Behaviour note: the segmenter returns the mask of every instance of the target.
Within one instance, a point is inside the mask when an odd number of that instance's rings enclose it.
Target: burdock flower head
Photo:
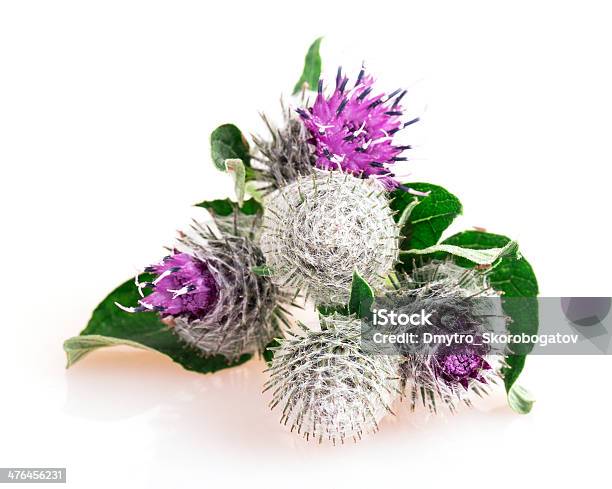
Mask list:
[[[379,422],[384,415],[391,412],[391,405],[399,394],[398,358],[389,356],[363,354],[360,345],[360,319],[335,315],[321,318],[321,331],[313,331],[303,327],[302,333],[281,341],[279,347],[275,348],[274,357],[269,371],[271,376],[265,387],[273,392],[272,408],[282,404],[281,423],[288,425],[306,438],[343,442],[347,439],[358,440],[364,434],[377,431]]]
[[[220,237],[204,226],[194,223],[191,235],[181,234],[179,242],[183,250],[174,252],[159,264],[148,267],[145,271],[155,275],[151,282],[137,283],[139,290],[152,290],[148,296],[144,294],[137,307],[121,307],[129,312],[157,311],[174,333],[191,346],[195,347],[204,355],[222,355],[231,360],[238,359],[243,353],[262,352],[271,339],[279,334],[281,322],[287,322],[281,303],[287,298],[268,278],[257,275],[252,269],[264,265],[264,258],[259,248],[247,237],[226,234]]]
[[[260,137],[253,135],[253,141],[257,150],[252,156],[258,165],[256,170],[259,178],[264,184],[259,190],[265,195],[274,190],[293,182],[299,177],[310,174],[314,171],[316,158],[312,147],[308,142],[309,134],[299,118],[292,110],[288,109],[282,103],[282,108],[284,116],[284,124],[279,128],[264,115],[262,117],[270,133],[270,139]]]
[[[271,198],[265,210],[261,246],[274,281],[280,286],[289,286],[299,289],[318,303],[329,304],[346,303],[354,270],[375,287],[380,286],[392,268],[398,256],[398,228],[393,218],[384,189],[376,181],[360,179],[342,172],[317,170],[314,174],[300,178],[293,183],[282,188]]]
[[[380,179],[387,189],[402,187],[389,167],[398,161],[404,161],[408,159],[400,154],[411,146],[394,145],[393,140],[394,135],[403,128],[417,122],[418,118],[402,122],[403,110],[400,103],[407,91],[399,89],[388,95],[374,91],[374,79],[362,68],[355,82],[349,85],[349,79],[338,70],[334,91],[328,96],[324,94],[323,80],[319,81],[317,97],[312,107],[297,110],[311,135],[310,141],[315,148],[316,164],[321,169],[339,169],[364,178],[372,176]]]
[[[487,360],[492,353],[489,345],[482,341],[485,333],[505,329],[508,319],[503,313],[498,294],[490,288],[486,272],[464,269],[451,262],[434,261],[413,271],[411,275],[395,283],[396,290],[376,299],[374,308],[390,310],[409,315],[423,311],[431,311],[429,324],[414,326],[391,326],[392,333],[415,333],[421,339],[425,338],[424,333],[454,339],[446,343],[420,341],[413,345],[402,345],[399,349],[404,358],[401,368],[403,385],[414,407],[419,396],[430,409],[435,410],[437,399],[453,410],[460,400],[470,405],[469,393],[474,392],[480,395],[488,392],[489,385],[495,382],[497,375]],[[463,339],[474,339],[470,342],[463,343]]]

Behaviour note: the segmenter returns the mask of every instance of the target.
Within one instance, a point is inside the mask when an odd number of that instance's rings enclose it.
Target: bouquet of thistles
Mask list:
[[[110,293],[96,309],[84,331],[64,343],[69,366],[97,348],[121,344],[158,351],[193,372],[210,373],[239,365],[257,356],[265,359],[272,409],[278,411],[282,423],[308,439],[340,443],[378,430],[381,419],[399,409],[399,399],[408,410],[422,406],[432,412],[453,411],[498,388],[505,388],[510,407],[521,414],[530,411],[533,401],[526,390],[515,383],[525,364],[527,349],[495,351],[483,341],[401,346],[380,349],[372,338],[399,338],[404,332],[417,336],[427,331],[477,339],[499,326],[514,332],[537,332],[537,280],[514,240],[478,229],[445,236],[445,230],[462,211],[460,200],[442,187],[428,183],[406,181],[396,169],[410,159],[410,131],[420,118],[407,117],[403,105],[409,96],[406,90],[383,91],[364,67],[349,77],[341,68],[333,78],[321,78],[320,38],[307,51],[303,73],[289,102],[282,104],[283,120],[277,125],[263,115],[269,133],[247,140],[234,124],[221,125],[210,136],[213,165],[234,179],[235,198],[200,202],[211,217],[184,230],[162,258]],[[307,326],[293,317],[297,307],[312,311],[318,325]],[[371,333],[384,321],[386,334]],[[388,327],[402,313],[408,320]],[[507,299],[522,296],[520,307]]]

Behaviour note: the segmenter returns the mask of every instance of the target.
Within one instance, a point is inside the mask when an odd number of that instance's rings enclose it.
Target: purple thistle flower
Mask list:
[[[174,251],[158,264],[147,267],[144,271],[154,276],[151,282],[140,283],[137,276],[135,282],[141,297],[136,307],[127,307],[115,302],[118,308],[130,313],[156,311],[169,329],[188,345],[200,351],[204,356],[221,355],[232,361],[247,353],[263,353],[271,339],[282,335],[282,324],[289,325],[286,311],[281,305],[291,298],[271,282],[270,278],[256,274],[252,268],[264,266],[265,262],[261,250],[251,239],[249,234],[243,236],[239,216],[233,216],[232,231],[223,232],[222,228],[230,227],[230,223],[220,218],[215,220],[219,233],[214,232],[206,225],[193,221],[189,234],[180,232],[178,240],[183,251]],[[144,288],[153,289],[148,296],[143,293]]]
[[[468,349],[464,349],[449,354],[443,355],[438,358],[438,374],[447,384],[452,385],[461,384],[467,390],[471,379],[477,380],[482,383],[486,383],[486,379],[482,376],[481,371],[491,369],[491,366],[486,362],[482,356]]]
[[[154,291],[139,301],[140,306],[135,308],[123,308],[133,312],[139,312],[149,310],[158,311],[162,317],[185,315],[194,318],[200,318],[206,315],[215,305],[218,297],[218,286],[206,263],[188,254],[187,253],[175,253],[164,258],[160,264],[149,266],[144,271],[158,276],[151,282],[137,283],[139,290],[146,287]]]
[[[418,121],[418,118],[405,122],[400,119],[403,114],[400,102],[407,90],[397,90],[389,95],[372,93],[374,79],[362,68],[354,85],[349,87],[347,78],[338,70],[334,92],[327,98],[323,92],[323,81],[319,81],[318,94],[312,108],[297,110],[312,137],[309,141],[315,148],[316,166],[323,169],[338,169],[365,178],[373,176],[381,180],[387,189],[402,188],[409,190],[399,183],[387,166],[407,159],[399,155],[410,146],[394,146],[393,135],[404,127]]]

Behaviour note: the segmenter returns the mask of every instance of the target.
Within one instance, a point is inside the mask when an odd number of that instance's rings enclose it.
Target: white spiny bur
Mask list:
[[[273,280],[279,285],[297,288],[320,304],[346,303],[354,270],[376,288],[382,284],[384,278],[391,270],[398,256],[398,230],[384,190],[378,181],[370,179],[362,179],[336,171],[316,171],[313,175],[301,177],[294,182],[278,190],[267,204],[260,247],[273,274]]]
[[[303,327],[303,333],[282,340],[277,348],[269,371],[271,376],[265,387],[273,392],[272,409],[279,405],[282,410],[281,423],[289,426],[308,439],[326,440],[343,443],[346,439],[357,441],[364,434],[377,431],[379,422],[384,415],[391,412],[391,405],[399,394],[399,357],[363,354],[360,347],[361,321],[353,317],[335,315],[320,318],[322,331],[312,331]]]

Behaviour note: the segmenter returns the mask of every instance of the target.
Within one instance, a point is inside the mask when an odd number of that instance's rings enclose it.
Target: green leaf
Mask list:
[[[240,208],[237,203],[227,199],[219,199],[217,200],[199,202],[196,206],[207,209],[210,213],[218,229],[222,233],[227,233],[232,235],[253,238],[260,224],[263,214],[263,209],[261,205],[253,199],[246,200]]]
[[[413,249],[400,252],[406,255],[412,254],[424,255],[442,252],[466,259],[478,265],[491,265],[504,256],[516,255],[518,247],[516,241],[509,241],[504,247],[484,249],[474,249],[466,247],[452,245],[443,243],[431,246],[424,249]]]
[[[226,166],[226,170],[231,173],[234,179],[234,184],[235,192],[239,207],[242,206],[244,201],[246,178],[245,167],[241,159],[226,159],[225,162]]]
[[[499,265],[489,275],[490,280],[495,289],[503,291],[505,297],[534,297],[538,295],[538,283],[532,268],[525,258],[521,256],[514,257],[506,256]],[[444,240],[443,244],[458,246],[478,250],[506,246],[512,241],[508,237],[501,235],[474,230],[469,230],[454,235]],[[474,264],[466,260],[457,260],[458,264],[465,267],[470,267]]]
[[[211,149],[211,155],[216,168],[222,171],[226,171],[226,165],[225,160],[230,159],[240,159],[246,167],[250,167],[250,159],[249,146],[241,132],[234,124],[225,124],[216,128],[212,133],[210,137]]]
[[[67,356],[67,369],[89,353],[99,348],[120,345],[130,346],[135,348],[139,348],[151,351],[156,351],[142,344],[130,340],[118,338],[114,338],[98,335],[86,335],[69,338],[65,341],[63,346]]]
[[[231,215],[233,211],[236,204],[229,199],[217,199],[210,201],[203,201],[195,205],[195,206],[204,208],[208,210],[211,214],[219,216],[226,216]]]
[[[201,373],[209,373],[244,363],[251,358],[250,354],[244,355],[236,362],[230,363],[221,355],[203,357],[200,352],[186,345],[161,321],[156,313],[148,312],[131,314],[118,308],[114,302],[126,305],[135,305],[140,297],[133,280],[128,280],[107,296],[94,311],[89,323],[79,336],[68,339],[63,343],[67,356],[67,367],[71,366],[86,355],[99,348],[117,345],[126,345],[149,350],[154,350],[167,356],[184,367],[185,369]],[[143,274],[139,279],[144,282],[149,278]]]
[[[503,292],[502,299],[504,310],[512,319],[509,329],[514,334],[526,333],[532,335],[538,332],[538,304],[536,298],[538,294],[538,283],[532,268],[524,257],[507,255],[503,257],[499,263],[488,274],[491,285],[495,290]],[[494,246],[499,247],[506,247],[511,241],[508,237],[474,230],[456,234],[444,240],[443,244],[451,245],[480,250]],[[459,257],[455,262],[463,267],[470,268],[474,266],[474,262]],[[526,354],[530,351],[529,347],[521,349],[516,344],[514,353],[521,354]],[[517,362],[513,368],[522,369],[522,365]],[[513,298],[524,298],[519,300]]]
[[[329,316],[335,314],[346,316],[350,314],[349,310],[348,310],[347,306],[341,305],[318,305],[317,308],[318,313],[322,316]]]
[[[372,289],[365,279],[356,271],[354,271],[352,281],[348,307],[349,314],[355,314],[360,318],[367,318],[371,313],[371,307],[374,300],[374,293]]]
[[[257,183],[251,180],[246,182],[245,189],[246,193],[250,195],[256,202],[263,205],[264,196],[257,186]]]
[[[322,63],[319,51],[320,49],[320,44],[323,38],[319,37],[310,46],[306,55],[302,74],[299,80],[296,84],[293,90],[293,96],[300,92],[305,84],[307,89],[315,90],[318,84],[320,78]]]
[[[531,266],[524,257],[505,256],[495,268],[490,271],[489,278],[491,285],[495,290],[504,292],[501,298],[504,312],[513,319],[508,328],[512,334],[525,333],[531,335],[538,333],[539,317],[537,297],[539,291],[537,280]],[[445,244],[475,249],[481,249],[506,246],[511,240],[505,236],[473,230],[455,234],[442,242]],[[514,345],[514,355],[510,355],[505,358],[506,365],[501,370],[504,380],[506,391],[508,395],[524,367],[526,355],[531,349],[531,345]],[[457,258],[456,263],[467,268],[473,267],[474,263],[464,258]],[[520,300],[512,300],[517,297],[524,298]]]
[[[240,209],[241,212],[246,215],[255,215],[261,212],[263,212],[263,208],[261,204],[257,200],[253,198],[246,201],[244,203]]]
[[[194,205],[207,209],[212,214],[217,216],[224,217],[231,215],[235,210],[239,210],[243,215],[254,215],[263,210],[262,206],[252,198],[244,202],[242,206],[240,207],[234,202],[229,199],[216,199],[218,200],[204,201]]]
[[[400,234],[403,238],[400,244],[400,250],[423,249],[437,244],[443,233],[458,215],[462,214],[462,206],[458,198],[440,186],[427,183],[406,183],[405,185],[420,192],[429,192],[429,196],[423,197],[413,195],[401,189],[395,190],[391,195],[390,207],[396,211],[395,219],[400,226]],[[404,271],[411,271],[412,261],[409,256],[403,255],[402,260],[398,268]]]
[[[403,210],[398,214],[397,223],[400,229],[404,228],[408,223],[413,210],[420,202],[417,198],[414,198],[412,202],[407,203]]]
[[[262,355],[264,359],[268,366],[271,366],[273,358],[274,358],[275,350],[277,348],[281,345],[278,339],[275,338],[269,343],[265,347]]]
[[[534,404],[535,400],[530,392],[524,388],[515,384],[512,387],[508,393],[508,402],[511,408],[516,412],[520,414],[526,414],[530,412]]]
[[[500,369],[503,376],[505,389],[508,395],[518,379],[524,368],[526,359],[526,355],[509,355],[504,358],[504,366]]]

